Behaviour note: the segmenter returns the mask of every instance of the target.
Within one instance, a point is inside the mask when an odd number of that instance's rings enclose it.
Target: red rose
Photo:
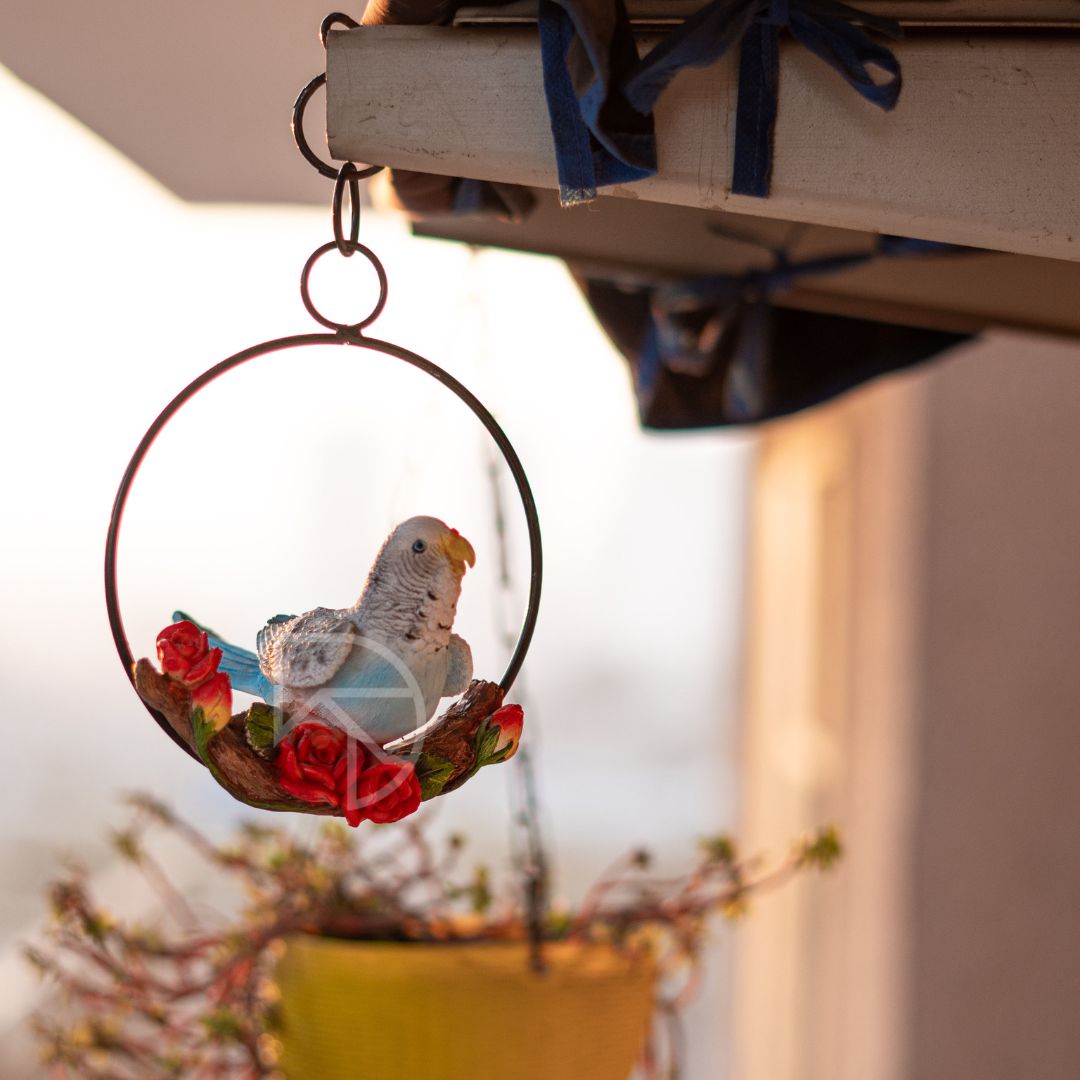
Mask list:
[[[213,648],[201,659],[193,663],[185,675],[179,679],[189,688],[197,687],[216,673],[222,657],[222,650],[218,648]]]
[[[164,674],[191,689],[215,675],[222,656],[220,648],[209,649],[207,634],[188,621],[181,621],[173,624],[160,632],[157,638],[157,652]]]
[[[162,630],[157,637],[157,643],[160,650],[164,644],[189,664],[197,660],[206,654],[208,646],[207,634],[200,630],[191,621],[185,620],[176,622]]]
[[[517,750],[523,727],[523,708],[517,704],[510,704],[500,708],[490,717],[489,724],[500,731],[494,750],[496,754],[505,747],[509,747],[508,751],[501,760],[505,761],[513,757]]]
[[[192,707],[202,708],[205,721],[210,724],[215,731],[220,731],[228,724],[231,717],[231,688],[228,676],[223,671],[212,674],[192,690]]]
[[[342,731],[313,722],[304,722],[292,729],[279,743],[275,760],[281,784],[286,791],[307,802],[338,807],[341,801],[339,786],[348,764],[347,739]],[[365,760],[365,750],[357,743],[357,768],[362,770]]]
[[[341,809],[349,825],[355,827],[365,820],[381,823],[396,821],[416,811],[421,801],[421,786],[411,762],[375,762],[362,743],[339,730],[314,722],[306,722],[298,725],[279,742],[275,759],[281,785],[289,793],[311,804],[322,804]]]
[[[341,803],[347,822],[354,827],[365,819],[379,824],[397,821],[415,812],[421,803],[421,787],[412,762],[378,762],[360,772],[353,790],[344,776],[346,782],[341,791]]]

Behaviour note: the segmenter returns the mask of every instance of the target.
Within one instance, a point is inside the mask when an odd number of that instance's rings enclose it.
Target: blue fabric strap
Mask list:
[[[640,179],[656,173],[655,135],[651,113],[638,113],[627,104],[618,85],[639,60],[622,0],[540,0],[538,13],[545,92],[556,155],[561,203],[571,205],[595,199],[598,187]]]
[[[868,29],[893,38],[902,36],[897,22],[871,15],[836,0],[714,0],[666,36],[645,58],[639,61],[622,0],[539,0],[539,21],[544,82],[557,163],[561,201],[566,205],[592,200],[598,187],[640,179],[656,173],[656,149],[651,110],[675,74],[684,68],[709,66],[741,42],[732,192],[764,198],[768,193],[772,162],[772,142],[778,99],[781,30],[788,29],[793,38],[839,73],[864,98],[887,111],[895,106],[903,82],[895,54],[869,37]],[[886,75],[880,84],[873,79],[872,67]]]
[[[778,105],[779,69],[779,36],[775,29],[755,20],[743,35],[740,58],[732,184],[732,193],[764,197],[768,195],[772,152],[772,137]]]
[[[696,12],[669,33],[635,67],[624,87],[627,101],[641,113],[650,113],[656,102],[676,74],[686,67],[707,67],[716,62],[741,40],[768,0],[716,0]]]

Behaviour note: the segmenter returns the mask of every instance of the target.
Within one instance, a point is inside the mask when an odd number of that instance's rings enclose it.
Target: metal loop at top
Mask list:
[[[302,156],[323,176],[336,180],[339,174],[339,169],[321,160],[314,152],[307,141],[304,131],[303,122],[305,110],[313,94],[326,83],[326,73],[319,73],[300,92],[294,104],[291,124],[294,140]],[[373,176],[382,170],[383,166],[372,165],[356,172],[356,180]]]
[[[339,171],[335,184],[332,208],[332,219],[335,242],[340,253],[345,257],[351,257],[358,245],[360,217],[360,204],[358,170],[351,162],[343,165]],[[344,236],[342,226],[342,209],[343,197],[346,184],[348,185],[350,200],[350,224],[348,240]]]
[[[531,643],[538,615],[542,582],[542,544],[536,504],[523,466],[506,434],[486,407],[460,382],[433,362],[399,346],[375,339],[347,340],[333,334],[304,334],[265,342],[242,351],[222,361],[195,379],[170,401],[149,427],[132,456],[119,485],[109,523],[104,562],[104,580],[107,612],[114,642],[120,661],[129,680],[135,682],[135,660],[126,633],[121,612],[117,576],[117,553],[122,519],[133,482],[144,459],[164,427],[187,402],[221,375],[257,357],[298,347],[332,345],[370,350],[401,360],[435,379],[459,398],[481,422],[498,447],[515,481],[527,523],[531,563],[530,586],[527,607],[515,649],[500,683],[504,693],[509,691],[519,672]],[[166,733],[191,756],[197,758],[195,751],[172,729],[163,714],[144,702],[151,715]]]
[[[328,15],[322,20],[319,33],[320,41],[323,47],[326,48],[329,31],[337,24],[343,25],[349,29],[357,29],[361,24],[347,14],[340,12],[335,12]]]
[[[334,240],[322,245],[308,259],[302,271],[300,288],[302,301],[309,314],[322,325],[339,333],[350,336],[358,334],[378,318],[384,308],[388,294],[388,282],[384,267],[373,251],[362,244],[354,242],[350,243],[350,250],[345,254],[350,255],[357,251],[365,256],[375,269],[379,284],[379,297],[371,313],[364,319],[358,322],[348,324],[335,322],[322,315],[315,306],[310,297],[309,282],[310,273],[317,261],[326,253],[338,247],[338,241]]]

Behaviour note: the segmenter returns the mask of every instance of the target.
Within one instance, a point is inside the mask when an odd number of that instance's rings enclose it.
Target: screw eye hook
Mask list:
[[[348,29],[357,29],[361,24],[347,14],[340,12],[335,12],[326,16],[320,25],[319,35],[320,41],[324,49],[326,49],[329,31],[337,24],[341,24]]]

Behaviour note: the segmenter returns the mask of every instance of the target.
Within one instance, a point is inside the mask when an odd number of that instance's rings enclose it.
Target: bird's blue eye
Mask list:
[[[423,553],[426,549],[426,545],[424,541],[417,539],[412,546],[413,551],[417,553]]]

